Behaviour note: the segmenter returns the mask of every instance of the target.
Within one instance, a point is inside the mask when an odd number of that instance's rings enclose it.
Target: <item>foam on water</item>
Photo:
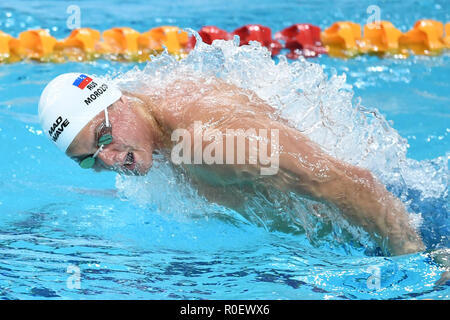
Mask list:
[[[276,63],[266,48],[255,42],[247,46],[239,46],[238,38],[231,41],[216,41],[211,45],[203,44],[198,37],[196,48],[185,58],[180,60],[166,54],[155,57],[141,70],[137,67],[127,73],[117,75],[116,82],[124,89],[142,88],[142,83],[154,90],[163,90],[166,85],[177,79],[204,79],[213,81],[216,77],[245,89],[251,90],[278,110],[279,114],[333,156],[355,165],[369,169],[395,194],[407,204],[413,221],[419,224],[424,213],[428,218],[424,223],[435,245],[448,246],[448,182],[449,178],[448,165],[449,153],[432,160],[418,161],[406,157],[408,144],[377,110],[363,106],[359,99],[355,99],[351,84],[346,83],[346,74],[328,76],[320,65],[301,59],[290,64],[282,55]],[[154,206],[164,213],[172,212],[179,217],[206,216],[219,212],[228,214],[230,210],[208,202],[197,194],[180,173],[166,160],[160,160],[146,177],[132,177],[118,176],[116,185],[123,196],[143,205]],[[295,197],[300,203],[290,209],[310,240],[314,240],[317,233],[315,226],[316,221],[309,221],[311,207],[306,199]],[[359,229],[350,227],[342,221],[338,221],[339,228],[333,227],[333,240],[343,227],[362,243],[367,235]],[[249,212],[248,220],[267,226],[269,222],[259,215],[253,220]],[[328,214],[328,221],[336,219],[337,215],[332,208],[322,207]],[[431,212],[425,204],[431,201],[435,207]]]

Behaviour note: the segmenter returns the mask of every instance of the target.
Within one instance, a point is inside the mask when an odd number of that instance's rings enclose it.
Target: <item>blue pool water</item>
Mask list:
[[[0,66],[0,254],[0,297],[4,299],[184,299],[449,299],[449,286],[434,286],[443,269],[430,258],[430,252],[449,247],[448,168],[450,132],[450,58],[448,54],[435,57],[411,57],[405,60],[381,59],[365,56],[350,60],[340,60],[325,56],[297,65],[276,59],[277,65],[271,65],[258,48],[253,54],[241,49],[220,47],[198,49],[192,59],[179,66],[198,70],[227,63],[226,79],[260,91],[260,95],[271,98],[277,95],[287,101],[285,116],[294,120],[304,114],[292,104],[283,88],[304,89],[317,82],[322,89],[311,97],[328,103],[330,115],[337,124],[353,125],[351,136],[358,140],[331,148],[330,152],[371,169],[405,202],[414,217],[421,217],[421,230],[428,247],[428,252],[397,257],[382,257],[354,244],[345,244],[334,239],[316,240],[314,227],[303,226],[307,232],[293,232],[266,228],[224,208],[202,200],[179,181],[162,159],[145,178],[125,178],[115,174],[84,171],[67,159],[42,135],[36,114],[39,95],[48,81],[60,73],[75,71],[97,74],[119,75],[138,67],[143,71],[145,64],[120,63],[103,60],[87,63],[45,64],[26,62]],[[80,1],[82,26],[103,30],[117,26],[129,26],[141,31],[167,24],[198,30],[202,25],[215,25],[230,31],[247,23],[259,23],[271,27],[274,32],[297,22],[310,22],[324,29],[337,20],[349,20],[364,24],[367,18],[366,8],[370,5],[379,5],[382,19],[391,21],[404,32],[419,18],[430,18],[445,22],[450,21],[450,3],[446,1],[266,1],[136,1],[112,1],[103,6],[91,1]],[[72,2],[54,1],[2,1],[0,5],[0,29],[14,36],[27,29],[43,27],[59,38],[68,36],[66,7]],[[274,76],[301,71],[297,80],[276,80],[271,88],[276,92],[269,94],[266,75],[273,71]],[[345,112],[364,108],[370,121],[359,125]],[[365,157],[361,156],[367,131],[371,133],[378,145]],[[311,132],[311,137],[324,145],[324,129]],[[74,268],[80,271],[80,288],[72,286]],[[148,75],[160,67],[155,62],[145,69]],[[166,56],[166,65],[177,65]],[[333,76],[345,74],[346,82]],[[316,68],[322,66],[327,80]],[[370,111],[376,109],[376,117],[370,118]],[[130,71],[123,82],[136,74]]]

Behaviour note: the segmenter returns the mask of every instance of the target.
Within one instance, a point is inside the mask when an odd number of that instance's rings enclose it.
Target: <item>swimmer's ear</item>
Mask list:
[[[128,91],[124,90],[122,90],[123,96],[122,94],[122,98],[125,94],[125,96],[138,99],[145,103],[149,103],[150,101],[149,97],[147,95],[135,92]]]
[[[128,99],[123,93],[120,99],[119,99],[122,104],[127,105],[128,105]]]
[[[124,107],[129,107],[129,97],[126,96],[124,91],[122,91],[122,94],[120,98],[114,103],[110,106],[113,107],[115,109],[119,110],[123,110]]]

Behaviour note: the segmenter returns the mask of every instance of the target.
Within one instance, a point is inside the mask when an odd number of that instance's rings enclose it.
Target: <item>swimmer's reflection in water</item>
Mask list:
[[[219,80],[211,81],[176,80],[161,90],[153,90],[143,85],[138,92],[121,91],[114,85],[92,76],[74,73],[60,75],[49,83],[42,94],[39,106],[39,117],[44,130],[59,148],[83,167],[98,170],[107,169],[129,174],[145,175],[152,166],[152,155],[156,150],[171,158],[171,150],[181,142],[172,140],[175,130],[183,130],[183,137],[197,135],[195,123],[202,123],[204,128],[214,129],[215,134],[226,134],[230,130],[249,132],[243,136],[247,147],[244,153],[244,162],[223,161],[223,164],[201,162],[181,163],[187,172],[195,178],[196,184],[210,189],[219,188],[224,192],[237,183],[268,185],[286,193],[293,192],[336,206],[347,221],[366,230],[380,246],[395,255],[417,252],[425,249],[422,240],[410,223],[408,214],[402,202],[390,193],[368,170],[345,163],[327,154],[317,145],[279,116],[275,110],[254,93]],[[275,147],[277,167],[273,174],[261,175],[262,163],[252,158],[252,141],[268,141],[270,155]],[[227,143],[223,143],[212,154],[219,152],[222,159],[237,159],[239,145],[235,143],[231,149]],[[212,200],[235,209],[241,205],[234,197],[212,197]],[[197,154],[199,145],[193,143],[184,145],[183,156],[189,153],[192,158]],[[205,151],[215,138],[200,140],[200,148]],[[278,133],[274,144],[272,135],[260,136],[261,129]],[[61,123],[67,124],[64,128]]]

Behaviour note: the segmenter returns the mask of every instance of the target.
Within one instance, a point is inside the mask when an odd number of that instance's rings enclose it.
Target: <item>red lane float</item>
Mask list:
[[[230,40],[234,37],[231,34],[226,31],[215,26],[203,26],[198,32],[204,43],[211,45],[214,40]],[[189,40],[188,46],[188,49],[192,49],[195,47],[196,41],[195,37],[191,36]]]
[[[281,51],[282,47],[281,43],[279,41],[272,39],[272,33],[270,28],[260,25],[254,24],[246,25],[233,31],[232,35],[238,35],[240,38],[240,45],[245,45],[252,41],[257,41],[261,43],[264,47],[268,48],[272,55],[273,56],[277,55]]]
[[[297,59],[301,55],[308,57],[315,57],[321,54],[326,54],[326,49],[322,45],[320,37],[321,30],[319,27],[309,24],[295,24],[276,33],[274,39],[285,42],[284,48],[291,50],[286,56],[290,59]]]
[[[204,26],[199,30],[199,34],[201,37],[203,42],[204,42],[211,45],[214,40],[229,40],[233,38],[231,34],[224,30],[214,26]]]

